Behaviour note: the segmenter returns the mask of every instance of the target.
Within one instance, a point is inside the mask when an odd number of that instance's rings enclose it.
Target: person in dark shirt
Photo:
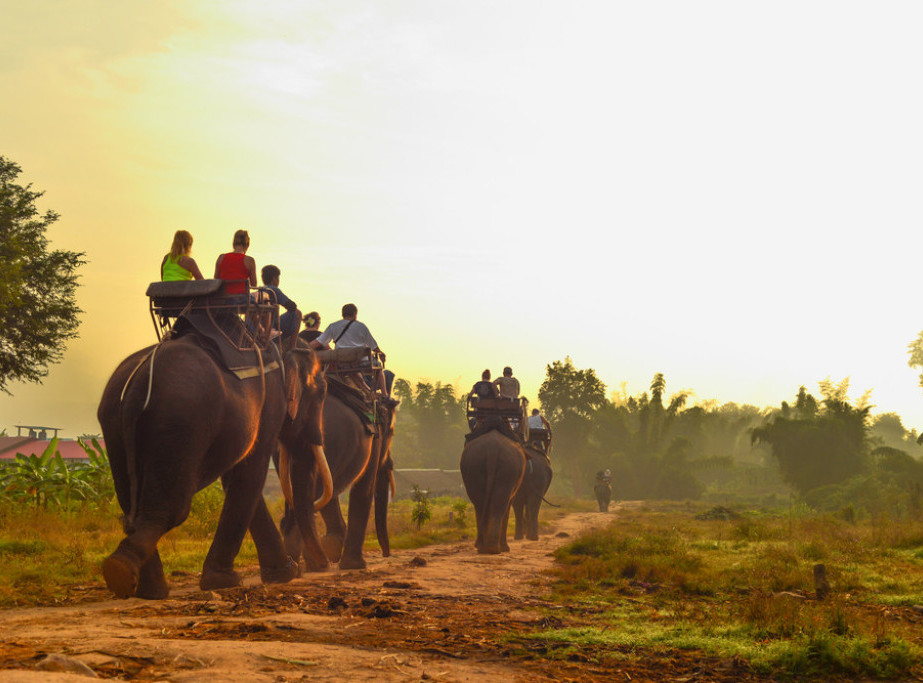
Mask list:
[[[491,376],[490,369],[485,369],[482,374],[482,379],[474,384],[468,396],[469,399],[476,397],[479,399],[484,398],[494,398],[499,397],[499,393],[495,384],[490,381]]]
[[[321,334],[320,326],[321,322],[321,318],[318,312],[313,311],[303,316],[303,329],[299,334],[300,338],[307,342],[313,341],[315,339]]]
[[[271,290],[275,296],[275,302],[287,311],[279,317],[277,310],[273,315],[273,324],[277,316],[283,344],[287,339],[293,349],[297,339],[297,334],[302,322],[302,314],[298,309],[296,303],[290,299],[279,289],[280,275],[280,269],[274,265],[265,265],[260,272],[264,288]]]

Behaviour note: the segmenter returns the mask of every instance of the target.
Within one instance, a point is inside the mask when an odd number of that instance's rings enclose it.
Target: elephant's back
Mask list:
[[[497,431],[490,431],[467,442],[462,452],[460,467],[463,471],[468,468],[476,468],[489,461],[501,462],[520,467],[524,467],[526,458],[523,448],[515,442]]]

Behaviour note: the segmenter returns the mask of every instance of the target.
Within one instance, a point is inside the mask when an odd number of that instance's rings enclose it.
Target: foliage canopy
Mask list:
[[[38,382],[47,375],[48,365],[61,359],[66,341],[77,336],[80,309],[76,306],[77,269],[84,264],[83,253],[61,250],[49,250],[45,230],[59,218],[53,210],[40,215],[34,202],[44,194],[15,182],[22,170],[17,164],[0,155],[0,262],[3,266],[0,270],[0,390],[9,393],[8,384],[14,381]]]

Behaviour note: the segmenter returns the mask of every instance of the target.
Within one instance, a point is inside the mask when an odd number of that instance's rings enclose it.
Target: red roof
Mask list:
[[[0,437],[0,459],[14,460],[17,453],[25,455],[41,455],[52,440],[43,440],[24,437]],[[64,459],[87,459],[87,453],[76,440],[64,439],[58,439],[57,450]],[[105,442],[99,438],[100,447],[105,448]]]

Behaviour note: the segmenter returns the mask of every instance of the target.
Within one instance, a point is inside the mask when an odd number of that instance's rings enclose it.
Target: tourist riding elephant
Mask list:
[[[550,485],[553,475],[550,459],[540,450],[531,446],[526,446],[526,452],[528,459],[521,485],[515,495],[512,503],[515,519],[515,527],[514,538],[518,540],[524,536],[529,540],[538,540],[538,515],[541,504]]]
[[[357,413],[336,393],[331,391],[327,396],[323,410],[323,426],[325,437],[325,450],[332,477],[333,497],[320,511],[325,523],[326,531],[321,543],[329,561],[339,561],[340,569],[362,569],[367,566],[363,556],[363,545],[383,463],[390,463],[390,446],[393,433],[395,410],[379,403],[376,423],[367,428]],[[287,551],[296,561],[302,554],[302,536],[318,538],[313,513],[300,519],[287,504],[281,525]],[[386,498],[383,509],[376,503],[376,526],[381,541],[384,532],[383,553],[388,554],[386,523],[387,503]],[[343,518],[338,496],[349,490],[349,503],[347,519]],[[317,571],[326,567],[326,562],[320,564],[310,557],[304,557],[307,570]],[[316,495],[320,482],[307,477],[307,490]],[[284,478],[286,466],[284,458],[278,468]],[[387,471],[382,471],[387,486]],[[386,515],[379,522],[379,514]]]
[[[311,462],[299,462],[296,477],[321,470],[328,492],[317,504],[326,504],[331,486],[323,451],[320,418],[326,386],[313,352],[288,353],[275,369],[266,355],[254,377],[240,379],[215,360],[196,335],[189,334],[134,353],[118,366],[103,392],[97,413],[108,451],[116,493],[124,515],[125,538],[103,564],[103,572],[108,588],[119,597],[165,598],[169,591],[157,549],[158,539],[187,518],[194,493],[220,478],[226,494],[214,538],[204,562],[200,584],[203,590],[230,587],[240,584],[232,565],[248,528],[257,546],[262,580],[266,582],[285,582],[297,575],[261,494],[271,454],[279,437],[293,452],[311,454]],[[298,506],[313,502],[301,496],[295,501]],[[310,552],[324,556],[318,546]]]
[[[526,460],[524,449],[519,442],[495,429],[481,434],[467,441],[461,456],[460,468],[466,492],[474,507],[477,527],[477,539],[475,545],[479,553],[494,554],[509,551],[506,536],[511,502],[523,478]]]

